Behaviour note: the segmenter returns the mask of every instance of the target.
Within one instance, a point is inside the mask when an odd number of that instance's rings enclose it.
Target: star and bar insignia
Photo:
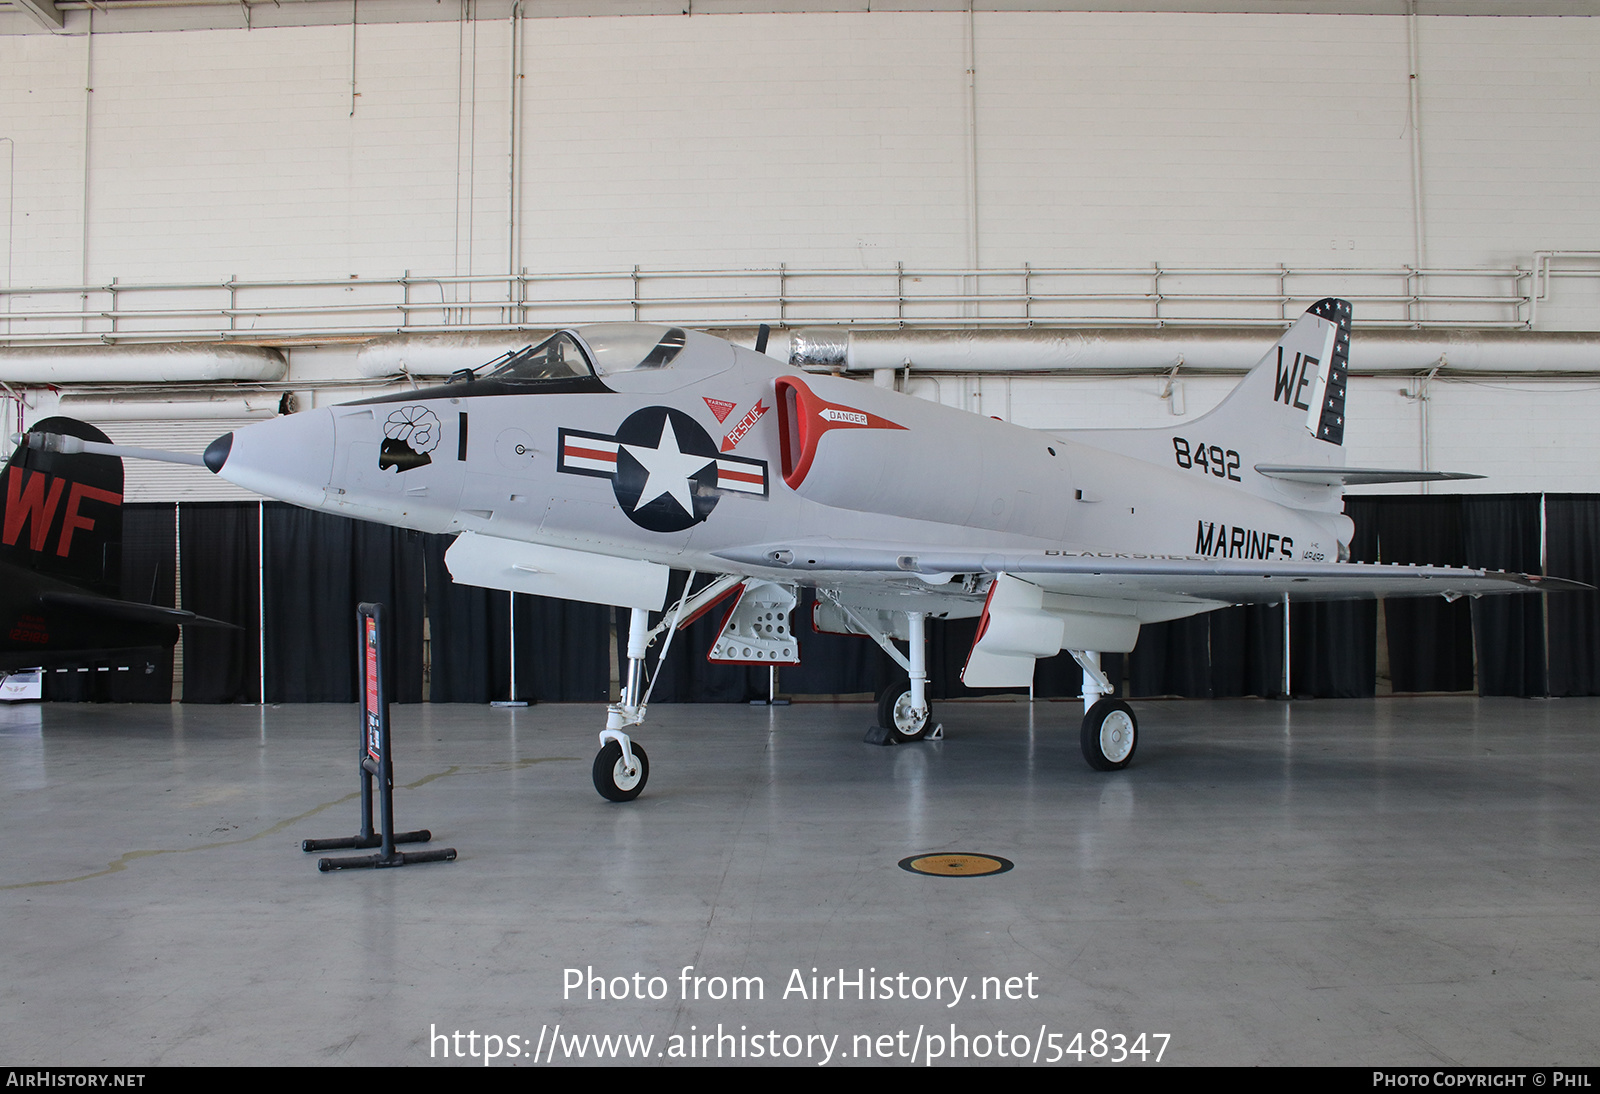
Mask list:
[[[624,513],[639,526],[658,532],[680,531],[707,519],[723,492],[768,496],[767,462],[723,453],[703,427],[683,411],[655,405],[637,411],[625,419],[613,436],[566,428],[559,429],[558,472],[611,479],[614,493]]]

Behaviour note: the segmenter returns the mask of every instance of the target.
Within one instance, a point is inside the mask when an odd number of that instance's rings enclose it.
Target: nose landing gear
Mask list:
[[[649,760],[642,747],[629,742],[626,751],[622,741],[610,740],[600,749],[595,759],[592,771],[594,786],[601,796],[613,802],[633,801],[642,791],[649,777]]]

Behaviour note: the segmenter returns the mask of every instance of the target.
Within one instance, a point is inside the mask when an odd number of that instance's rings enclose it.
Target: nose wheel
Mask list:
[[[594,786],[601,796],[613,802],[631,801],[638,797],[646,785],[649,774],[649,762],[644,750],[636,743],[629,743],[634,762],[629,764],[619,743],[609,740],[599,751],[594,761],[592,771]]]
[[[1134,754],[1137,737],[1137,721],[1130,707],[1122,701],[1103,697],[1093,704],[1084,716],[1080,737],[1081,749],[1086,760],[1092,768],[1102,771],[1118,770],[1126,767]]]

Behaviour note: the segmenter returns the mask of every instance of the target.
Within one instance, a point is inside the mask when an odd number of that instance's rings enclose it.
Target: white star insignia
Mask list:
[[[662,430],[655,449],[626,444],[621,446],[647,470],[647,480],[634,507],[636,512],[663,495],[670,497],[690,516],[694,513],[690,482],[707,464],[714,462],[714,457],[687,453],[682,450],[669,417],[663,419]]]

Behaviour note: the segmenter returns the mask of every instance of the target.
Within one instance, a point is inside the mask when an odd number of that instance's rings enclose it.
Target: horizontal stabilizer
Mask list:
[[[185,625],[241,629],[235,624],[198,615],[185,610],[85,594],[57,591],[40,592],[37,602],[46,607],[68,608],[109,618],[141,623]]]
[[[1310,485],[1347,486],[1480,479],[1485,476],[1470,473],[1337,467],[1316,467],[1258,464],[1253,468],[1261,475],[1271,478]]]

